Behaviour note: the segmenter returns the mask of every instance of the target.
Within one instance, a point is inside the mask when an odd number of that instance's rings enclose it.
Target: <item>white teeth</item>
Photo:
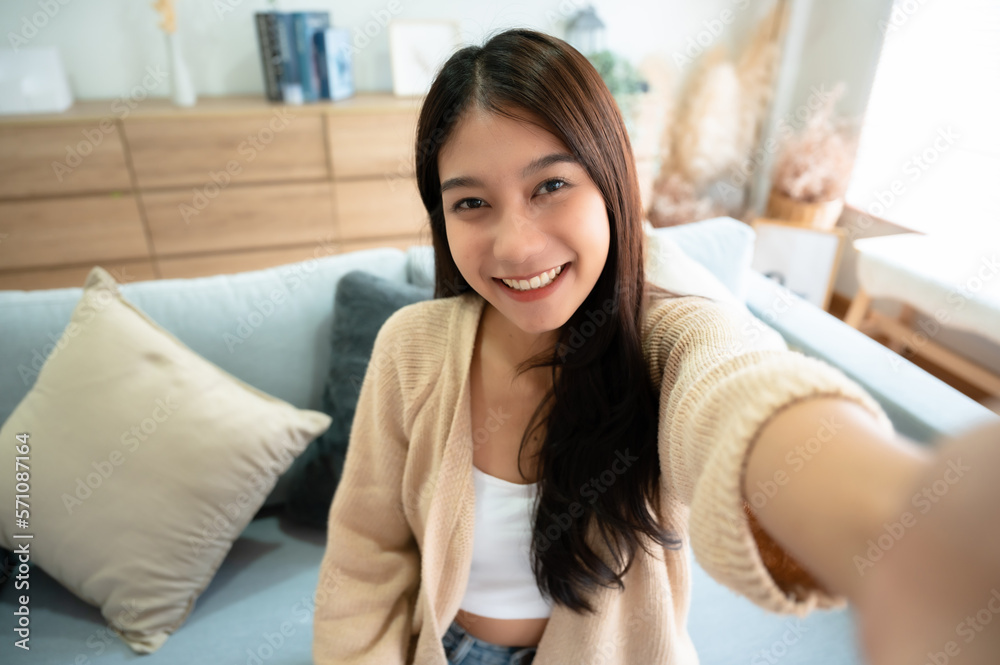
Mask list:
[[[514,289],[523,291],[532,290],[546,286],[554,280],[562,271],[562,266],[559,266],[537,276],[533,277],[529,280],[516,280],[504,279],[502,280],[505,284]]]

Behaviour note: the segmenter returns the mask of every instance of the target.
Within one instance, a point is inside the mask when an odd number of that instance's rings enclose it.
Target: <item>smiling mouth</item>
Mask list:
[[[543,288],[553,283],[569,264],[563,264],[533,277],[529,280],[520,280],[495,278],[513,290],[524,292]]]

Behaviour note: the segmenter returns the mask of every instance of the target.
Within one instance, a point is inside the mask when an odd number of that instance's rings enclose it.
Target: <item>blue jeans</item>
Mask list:
[[[512,647],[497,645],[481,640],[470,635],[457,623],[453,622],[444,636],[442,641],[449,665],[529,665],[533,660],[536,651],[536,647]]]

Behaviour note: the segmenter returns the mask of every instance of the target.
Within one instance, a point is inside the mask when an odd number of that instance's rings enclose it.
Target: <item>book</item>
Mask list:
[[[278,33],[278,20],[276,12],[257,12],[255,15],[258,39],[267,98],[271,101],[282,101],[282,94],[279,81],[281,75],[282,61]]]
[[[291,14],[280,12],[274,12],[277,18],[277,29],[281,66],[278,82],[281,89],[282,101],[288,104],[303,104],[303,90],[300,71],[296,55],[293,19]]]
[[[354,92],[352,46],[349,30],[340,28],[328,28],[316,34],[315,43],[320,73],[320,98],[335,101],[352,96]]]
[[[330,19],[328,12],[293,12],[291,15],[294,35],[295,55],[301,83],[303,100],[308,103],[320,99],[320,82],[318,58],[315,46],[315,35],[329,27]]]

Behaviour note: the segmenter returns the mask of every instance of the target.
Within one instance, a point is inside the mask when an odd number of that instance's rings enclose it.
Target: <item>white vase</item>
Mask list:
[[[187,66],[180,48],[180,42],[176,31],[167,35],[170,64],[170,70],[172,94],[172,100],[175,105],[185,107],[193,106],[197,99]]]

